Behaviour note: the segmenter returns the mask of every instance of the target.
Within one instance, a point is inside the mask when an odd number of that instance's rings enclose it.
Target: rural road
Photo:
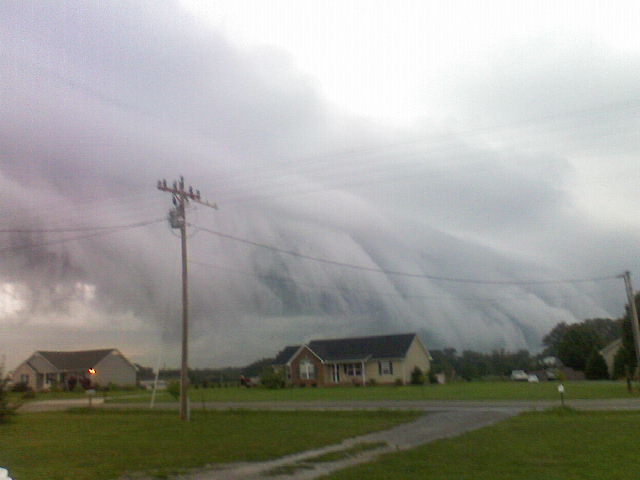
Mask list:
[[[380,409],[399,410],[409,410],[430,412],[451,411],[471,411],[540,410],[560,405],[558,401],[539,400],[535,401],[518,400],[514,401],[498,401],[494,400],[480,401],[457,401],[453,400],[431,401],[412,400],[408,401],[382,400],[378,401],[313,401],[244,402],[192,402],[190,407],[194,410],[228,410],[233,409],[289,411],[294,410],[376,410]],[[565,404],[570,407],[581,410],[631,410],[640,409],[640,398],[589,400],[566,400]],[[89,405],[87,398],[54,400],[27,402],[20,407],[20,411],[29,412],[61,410]],[[104,399],[95,397],[92,401],[94,406],[99,406],[103,408],[121,408],[144,409],[148,406],[143,403],[104,403]],[[162,410],[179,409],[177,401],[170,403],[157,403],[155,408]]]

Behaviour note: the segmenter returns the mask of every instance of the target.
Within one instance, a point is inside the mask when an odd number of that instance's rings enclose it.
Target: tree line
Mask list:
[[[538,355],[531,355],[528,350],[520,350],[516,352],[497,350],[490,353],[481,353],[466,349],[460,354],[453,348],[430,351],[433,358],[432,369],[433,373],[445,373],[448,379],[458,377],[467,380],[496,377],[506,377],[514,370],[534,371],[548,368],[545,358],[554,357],[560,360],[564,366],[584,372],[587,379],[609,379],[609,373],[605,360],[600,352],[603,348],[617,339],[621,339],[621,345],[614,358],[612,378],[631,378],[637,366],[629,305],[627,305],[625,315],[618,319],[599,318],[587,319],[575,324],[557,323],[542,340],[543,349]],[[640,293],[635,298],[636,304],[640,310]]]

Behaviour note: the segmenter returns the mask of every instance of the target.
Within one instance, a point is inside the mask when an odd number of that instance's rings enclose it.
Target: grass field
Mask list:
[[[211,463],[263,460],[338,442],[345,438],[387,428],[414,418],[418,415],[410,412],[256,412],[242,411],[220,412],[194,412],[191,423],[181,422],[174,412],[92,410],[82,409],[63,412],[19,414],[8,424],[0,425],[0,466],[8,468],[14,480],[102,480],[118,478],[128,472],[145,472],[158,477]]]
[[[317,388],[290,388],[275,390],[256,388],[249,389],[236,387],[224,388],[190,389],[190,399],[195,403],[206,401],[234,402],[253,401],[286,401],[401,400],[558,400],[557,382],[546,382],[536,383],[502,381],[504,382],[476,382],[454,383],[443,385],[351,387]],[[566,400],[577,399],[593,399],[626,398],[630,396],[624,382],[604,381],[578,381],[564,383]],[[131,397],[119,397],[111,394],[108,401],[149,402],[150,393],[141,392]],[[156,399],[159,403],[175,401],[167,392],[159,392]]]
[[[373,463],[351,468],[323,478],[333,480],[395,480],[419,478],[425,480],[579,480],[600,480],[604,479],[637,480],[640,460],[635,449],[640,428],[640,412],[580,412],[556,409],[551,411],[527,413],[502,423],[452,439],[439,441],[405,452],[387,455]]]

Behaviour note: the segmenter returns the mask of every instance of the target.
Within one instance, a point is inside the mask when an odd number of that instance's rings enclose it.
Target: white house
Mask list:
[[[76,351],[36,351],[13,371],[13,383],[22,382],[37,391],[47,390],[55,386],[66,388],[69,380],[73,377],[78,381],[83,378],[89,379],[92,385],[100,385],[105,386],[111,384],[132,386],[136,384],[137,368],[130,362],[116,349],[108,349]]]

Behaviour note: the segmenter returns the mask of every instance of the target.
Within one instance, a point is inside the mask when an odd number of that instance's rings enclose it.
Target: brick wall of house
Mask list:
[[[300,385],[324,385],[326,382],[324,369],[322,363],[315,354],[305,347],[291,360],[291,380],[293,384]],[[305,362],[305,360],[314,365],[315,374],[315,378],[309,379],[301,378],[300,365]]]

